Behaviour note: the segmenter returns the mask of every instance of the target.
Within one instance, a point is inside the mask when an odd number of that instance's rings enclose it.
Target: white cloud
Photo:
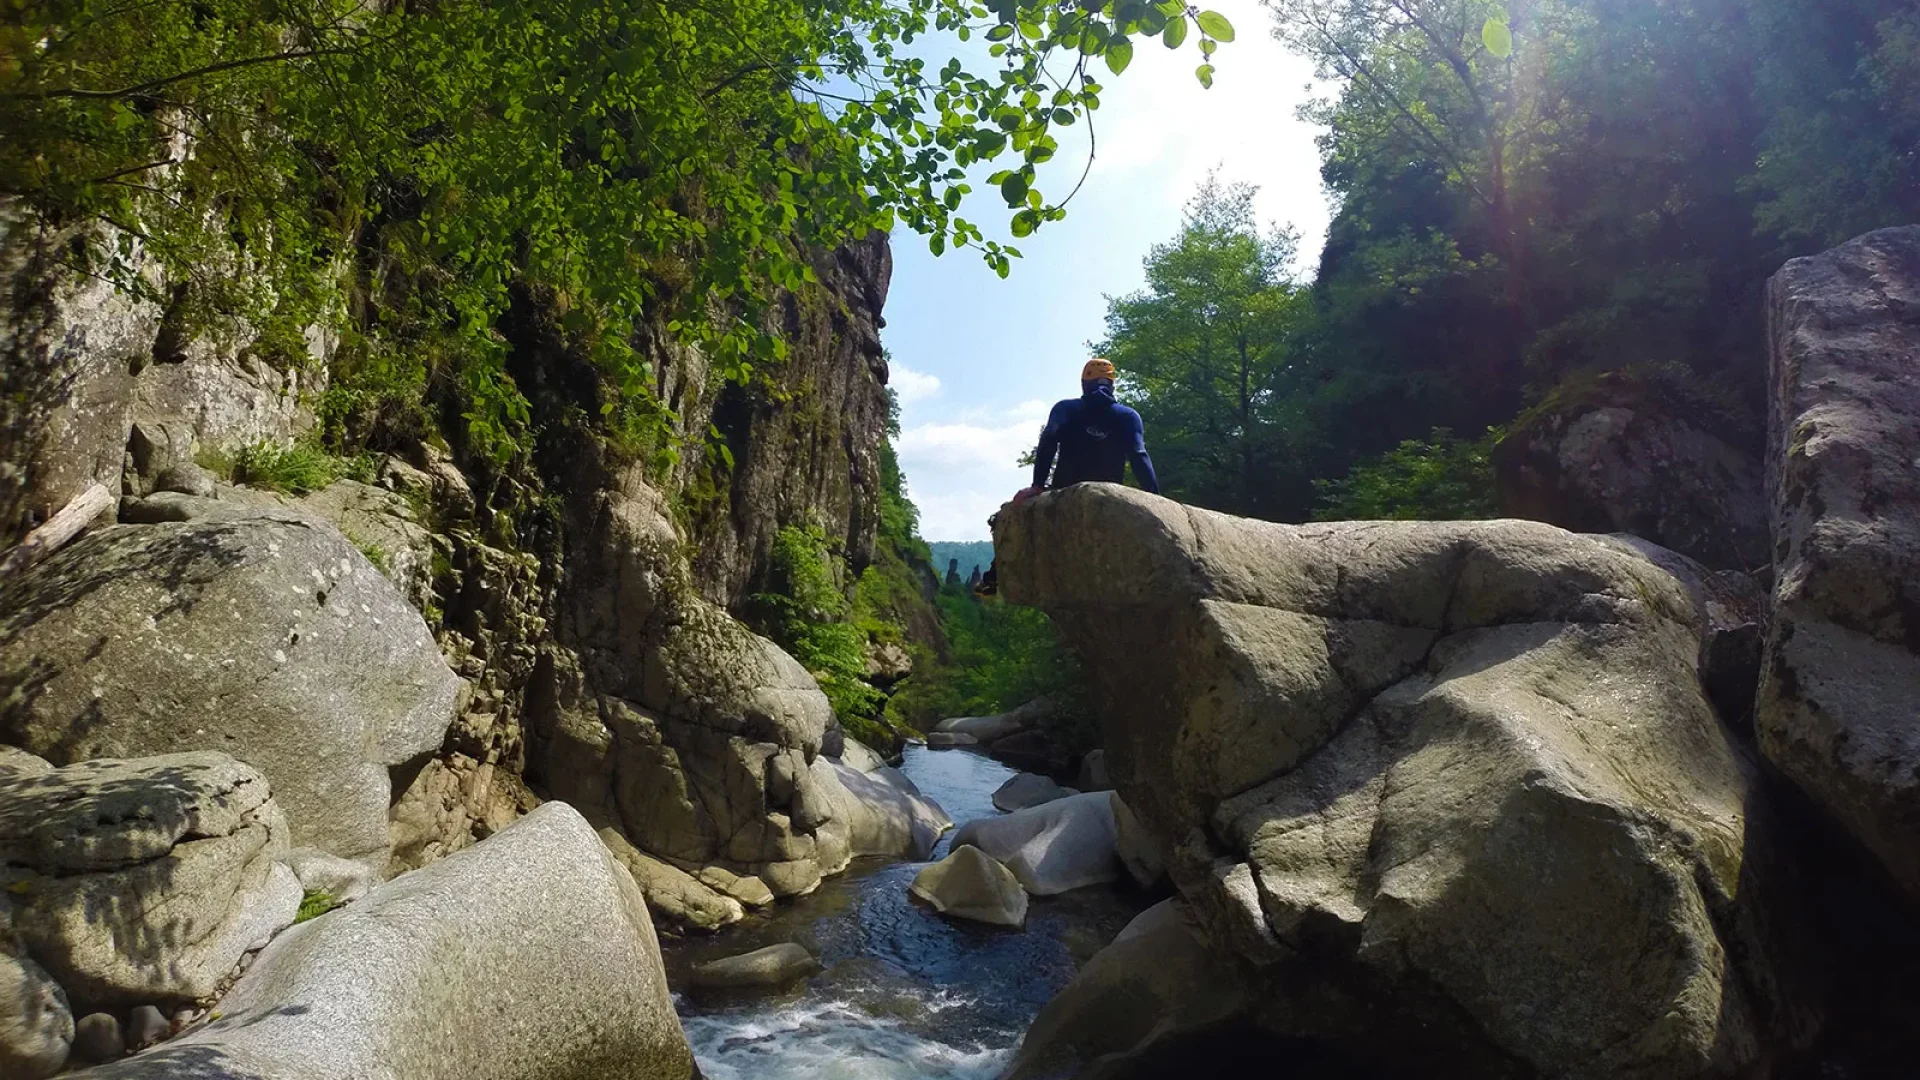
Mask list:
[[[905,428],[895,445],[914,501],[921,511],[921,534],[935,540],[987,539],[986,518],[1032,478],[1029,469],[1018,464],[1019,457],[1034,446],[1050,404],[1036,399],[996,411],[979,411],[955,420],[915,424]]]
[[[903,406],[930,399],[939,395],[942,385],[938,376],[913,370],[902,363],[894,362],[890,364],[888,384],[894,391]]]

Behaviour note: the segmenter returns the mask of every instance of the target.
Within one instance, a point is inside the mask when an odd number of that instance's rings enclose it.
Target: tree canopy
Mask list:
[[[1287,310],[1250,339],[1262,424],[1241,424],[1232,399],[1195,392],[1207,380],[1167,381],[1168,369],[1191,375],[1184,328],[1213,315],[1174,280],[1205,246],[1191,214],[1177,237],[1147,257],[1148,290],[1110,302],[1108,347],[1139,399],[1166,486],[1202,504],[1288,521],[1333,513],[1379,516],[1488,513],[1485,435],[1562,386],[1611,370],[1638,369],[1698,407],[1713,428],[1749,438],[1762,430],[1762,285],[1783,261],[1871,229],[1920,219],[1920,12],[1898,0],[1271,0],[1276,36],[1311,57],[1333,91],[1307,109],[1322,124],[1322,176],[1338,206],[1316,274]],[[1228,483],[1230,461],[1267,463],[1258,481]],[[1243,211],[1235,232],[1247,246],[1263,234]],[[1238,294],[1224,277],[1204,291],[1224,299]],[[1198,199],[1220,205],[1226,193],[1210,187]],[[1189,455],[1198,432],[1208,452]]]
[[[1018,252],[957,212],[977,170],[991,168],[1017,238],[1062,215],[1065,198],[1043,195],[1038,168],[1058,153],[1064,132],[1097,109],[1105,76],[1126,70],[1137,42],[1194,43],[1205,58],[1234,31],[1221,16],[1174,0],[1063,4],[1037,0],[753,0],[617,3],[600,0],[476,0],[383,4],[352,0],[12,0],[0,8],[0,193],[23,202],[42,232],[110,224],[111,250],[70,257],[134,290],[164,281],[205,314],[276,333],[282,355],[297,358],[306,328],[332,322],[380,342],[429,331],[457,358],[477,441],[511,448],[526,410],[502,368],[496,323],[516,283],[549,289],[619,395],[606,407],[643,428],[662,414],[630,327],[652,312],[736,382],[784,350],[762,313],[773,292],[810,283],[809,252],[899,224],[925,234],[933,249],[972,248],[1003,275]],[[927,61],[917,39],[985,40],[986,63]],[[386,303],[340,312],[341,277],[357,269]]]

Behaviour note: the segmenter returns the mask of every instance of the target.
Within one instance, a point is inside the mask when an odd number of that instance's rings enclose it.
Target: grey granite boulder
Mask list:
[[[821,756],[809,767],[814,789],[829,808],[833,819],[847,828],[850,856],[877,855],[920,861],[928,857],[941,836],[953,826],[950,818],[938,804],[922,795],[914,784],[897,770],[883,764],[865,773]]]
[[[1874,232],[1819,256],[1789,262],[1771,282],[1768,294],[1771,395],[1768,468],[1775,546],[1775,588],[1755,725],[1765,754],[1878,857],[1911,894],[1920,895],[1920,623],[1920,226]]]
[[[1241,1019],[1278,1038],[1341,1039],[1387,1076],[1442,1058],[1463,1075],[1672,1078],[1745,1075],[1806,1044],[1817,1024],[1818,989],[1800,976],[1798,890],[1763,780],[1711,708],[1699,675],[1706,620],[1685,584],[1638,551],[1533,522],[1344,522],[1292,526],[1233,518],[1113,485],[1086,484],[1036,497],[1000,514],[995,539],[1005,597],[1042,607],[1085,659],[1114,777],[1138,824],[1159,841],[1193,927],[1214,953],[1235,958],[1253,1007]]]
[[[615,828],[607,827],[599,830],[600,837],[612,855],[625,867],[641,890],[653,914],[669,927],[709,931],[740,921],[745,913],[741,901],[719,891],[684,871],[635,849]]]
[[[1081,793],[1078,789],[1063,786],[1047,777],[1029,773],[1019,773],[1002,784],[993,794],[991,800],[995,808],[1004,812],[1013,812]]]
[[[5,586],[0,602],[0,682],[14,689],[0,716],[0,737],[57,763],[219,748],[264,772],[293,827],[294,842],[384,868],[388,850],[389,768],[439,747],[453,715],[461,684],[442,658],[421,617],[355,547],[329,526],[294,512],[262,510],[244,518],[112,527],[90,534]]]
[[[0,1076],[22,1080],[41,1080],[59,1071],[66,1064],[75,1035],[75,1022],[63,989],[38,965],[29,958],[0,951]]]
[[[1028,895],[1012,871],[973,845],[959,845],[945,858],[922,869],[908,887],[911,895],[927,903],[941,914],[1001,926],[1018,927],[1024,924],[1029,904]]]
[[[288,827],[261,774],[222,753],[207,751],[130,760],[92,760],[35,775],[0,777],[0,886],[11,901],[11,924],[21,947],[57,979],[74,1001],[91,1006],[188,1001],[211,993],[248,948],[291,923],[302,895],[292,873],[275,861],[286,850]]]
[[[689,970],[689,984],[698,989],[727,990],[777,988],[819,972],[822,966],[804,947],[793,943],[784,943],[696,965]]]
[[[341,1080],[344,1076],[372,1080],[683,1080],[694,1074],[692,1058],[670,1000],[654,932],[641,893],[584,819],[563,803],[548,803],[477,845],[386,883],[359,902],[299,925],[276,939],[225,997],[212,1021],[139,1056],[82,1074],[92,1080]]]
[[[1069,796],[1002,816],[976,819],[955,832],[953,846],[972,844],[1008,867],[1030,894],[1051,895],[1119,880],[1122,870],[1116,854],[1116,831],[1111,792],[1096,792]]]

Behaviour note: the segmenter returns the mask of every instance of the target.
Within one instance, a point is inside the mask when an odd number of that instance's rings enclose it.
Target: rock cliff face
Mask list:
[[[877,523],[887,370],[877,336],[892,263],[884,234],[816,259],[821,286],[781,297],[771,316],[790,353],[744,386],[727,386],[659,326],[638,327],[635,343],[655,361],[658,394],[692,448],[664,472],[622,461],[582,418],[598,415],[598,377],[541,296],[523,295],[503,323],[509,371],[532,407],[535,444],[528,458],[505,468],[433,439],[383,444],[359,476],[298,497],[231,486],[197,466],[261,444],[287,446],[311,430],[333,349],[327,335],[311,333],[305,360],[269,362],[245,334],[196,334],[163,301],[121,296],[67,265],[72,244],[97,237],[29,235],[6,246],[0,340],[8,392],[0,460],[0,538],[10,543],[95,481],[122,499],[121,526],[92,535],[18,583],[0,637],[0,670],[16,693],[0,719],[0,738],[61,762],[198,748],[203,737],[266,771],[287,811],[294,841],[397,871],[422,866],[495,832],[548,797],[564,798],[650,855],[689,871],[762,878],[773,894],[801,893],[846,864],[851,838],[813,762],[836,725],[809,672],[732,616],[767,581],[774,536],[786,525],[817,525],[857,569],[872,553]],[[112,606],[155,616],[147,639],[112,633]],[[363,698],[395,662],[419,668],[389,687],[398,712]],[[730,470],[699,450],[711,428],[728,448]],[[295,672],[312,693],[289,697],[273,669]],[[437,645],[445,660],[420,665],[408,650]],[[217,640],[231,607],[244,640]],[[371,626],[361,648],[328,636]],[[717,893],[689,901],[698,910],[727,910]],[[397,590],[363,588],[383,573]],[[87,650],[89,633],[117,660]]]
[[[1790,262],[1771,283],[1768,296],[1772,407],[1768,473],[1774,525],[1775,592],[1756,722],[1766,754],[1876,855],[1911,893],[1920,896],[1920,226],[1875,232],[1820,256]]]
[[[1583,533],[1631,533],[1719,569],[1754,573],[1768,564],[1768,526],[1758,445],[1743,445],[1710,428],[1683,403],[1631,371],[1606,374],[1563,387],[1519,421],[1493,453],[1500,510],[1504,515],[1539,520]]]
[[[1533,523],[1346,523],[1293,527],[1228,518],[1111,485],[1081,485],[1002,512],[995,539],[1006,596],[1045,608],[1087,658],[1105,728],[1108,768],[1127,803],[1169,852],[1169,868],[1198,930],[1246,969],[1250,1021],[1281,1037],[1331,1042],[1380,1065],[1405,1065],[1426,1055],[1469,1065],[1460,1075],[1674,1078],[1760,1071],[1810,1035],[1812,1019],[1779,927],[1792,921],[1759,776],[1714,715],[1699,678],[1704,612],[1683,584],[1631,548]]]

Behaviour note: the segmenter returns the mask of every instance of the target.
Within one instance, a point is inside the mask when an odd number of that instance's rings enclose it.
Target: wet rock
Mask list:
[[[776,898],[773,893],[759,877],[751,875],[737,875],[721,867],[711,866],[701,869],[697,875],[699,881],[749,907],[764,907],[773,903]]]
[[[1029,773],[1019,773],[1004,783],[993,793],[991,801],[995,808],[1005,812],[1018,811],[1080,793],[1077,789],[1062,786],[1047,777]]]
[[[220,1003],[217,1017],[146,1053],[89,1074],[89,1080],[238,1080],[402,1076],[414,1080],[546,1080],[563,1061],[567,1074],[622,1080],[685,1080],[693,1071],[692,1059],[673,1009],[642,893],[584,820],[565,804],[550,803],[468,849],[384,884],[359,902],[293,928],[275,940]]]
[[[977,819],[954,833],[953,846],[970,844],[1007,866],[1031,895],[1051,895],[1118,880],[1122,871],[1115,852],[1116,835],[1111,793],[1097,792],[1070,796],[1003,816]]]
[[[1920,897],[1920,688],[1920,373],[1920,226],[1876,231],[1819,256],[1788,262],[1768,289],[1771,388],[1768,472],[1775,530],[1775,588],[1756,722],[1763,753],[1878,857],[1910,893]]]
[[[64,990],[37,964],[29,958],[0,951],[0,1075],[28,1080],[42,1080],[63,1068],[75,1037],[75,1023]]]
[[[171,1024],[158,1008],[152,1005],[141,1005],[131,1011],[125,1031],[125,1046],[128,1052],[134,1052],[152,1045],[164,1039],[170,1034]]]
[[[0,883],[11,903],[11,930],[20,943],[76,1000],[96,1005],[192,1000],[210,993],[252,943],[290,924],[301,899],[297,881],[275,860],[286,850],[288,827],[261,774],[221,753],[204,751],[131,760],[99,759],[31,775],[0,778]]]
[[[699,989],[715,990],[768,989],[780,987],[819,972],[822,965],[803,947],[793,943],[784,943],[696,965],[689,972],[690,985]]]
[[[675,928],[709,931],[737,922],[745,916],[741,901],[717,891],[683,871],[637,850],[613,828],[602,828],[598,834],[610,852],[632,875],[645,897],[650,908],[664,924]]]
[[[1084,966],[1069,985],[1043,1008],[1025,1035],[1005,1080],[1023,1080],[1052,1075],[1084,1075],[1079,1068],[1098,1059],[1112,1073],[1124,1074],[1124,1061],[1149,1047],[1226,1022],[1247,1008],[1245,985],[1230,965],[1210,953],[1176,902],[1168,900],[1140,914]]]
[[[948,749],[978,745],[979,740],[969,733],[936,731],[927,733],[926,744],[930,749]]]
[[[0,614],[0,667],[24,689],[2,721],[5,738],[58,764],[96,757],[127,757],[219,746],[264,772],[292,824],[294,841],[384,869],[388,848],[389,768],[441,746],[460,688],[417,613],[339,532],[299,514],[264,512],[242,519],[109,527],[87,535],[6,586]]]
[[[921,870],[910,885],[910,893],[945,915],[1001,926],[1018,927],[1024,925],[1029,903],[1028,895],[1012,871],[972,845],[959,845],[946,858]]]
[[[107,1013],[102,1012],[86,1015],[76,1022],[72,1056],[86,1062],[109,1062],[119,1058],[125,1053],[125,1043],[120,1023],[116,1017]]]
[[[835,819],[847,826],[850,855],[880,855],[917,861],[927,858],[940,837],[953,826],[950,817],[935,803],[924,796],[902,772],[884,765],[864,773],[824,758],[816,758],[811,768],[817,791],[830,807]]]
[[[1749,1071],[1809,1040],[1818,1014],[1785,927],[1799,929],[1787,855],[1758,778],[1708,702],[1697,673],[1705,626],[1687,586],[1640,554],[1534,522],[1359,522],[1288,526],[1231,518],[1111,485],[1081,485],[1001,511],[995,539],[1005,596],[1042,607],[1085,659],[1124,803],[1165,848],[1169,872],[1198,932],[1216,954],[1237,958],[1242,986],[1259,1005],[1239,1019],[1276,1038],[1339,1039],[1389,1074],[1438,1054],[1480,1075],[1700,1077]]]

